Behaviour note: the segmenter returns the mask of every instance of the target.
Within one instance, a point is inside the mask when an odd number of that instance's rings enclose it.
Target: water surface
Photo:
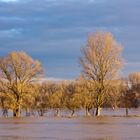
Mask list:
[[[98,117],[100,118],[92,117],[93,118],[84,117],[68,118],[40,117],[32,118],[34,117],[20,118],[1,118],[0,121],[0,140],[139,140],[140,138],[140,118],[138,117],[115,117],[107,116],[105,117]]]

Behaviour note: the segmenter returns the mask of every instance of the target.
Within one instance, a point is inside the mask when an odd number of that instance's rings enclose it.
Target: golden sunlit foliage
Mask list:
[[[0,107],[3,116],[7,117],[9,110],[13,112],[13,116],[18,117],[23,113],[28,116],[37,114],[40,116],[44,116],[46,112],[55,111],[55,116],[60,117],[62,116],[62,111],[70,111],[70,117],[76,115],[76,111],[80,110],[84,110],[86,116],[92,116],[94,115],[99,116],[102,107],[113,108],[122,107],[126,108],[126,115],[128,115],[128,109],[132,107],[139,107],[140,103],[140,72],[131,73],[128,77],[128,79],[119,78],[119,74],[120,70],[123,65],[123,60],[121,56],[122,48],[120,44],[116,42],[114,38],[110,33],[106,32],[96,32],[89,36],[88,39],[87,46],[83,50],[83,55],[80,60],[83,70],[81,74],[77,80],[67,81],[44,81],[44,83],[41,79],[43,75],[43,69],[40,62],[33,59],[24,52],[12,52],[6,56],[0,58]],[[95,108],[96,110],[95,115],[94,112]]]
[[[28,94],[30,94],[30,90],[28,89],[32,88],[32,84],[41,76],[43,72],[40,62],[32,59],[32,58],[25,53],[23,52],[11,52],[8,56],[0,58],[0,76],[1,92],[5,93],[6,95],[10,97],[10,102],[12,99],[12,103],[10,108],[13,109],[14,115],[15,116],[20,116],[20,112],[23,101]]]
[[[115,79],[118,75],[118,73],[120,69],[122,66],[122,60],[121,53],[122,49],[121,45],[117,43],[111,34],[107,32],[96,32],[88,37],[88,42],[86,48],[83,49],[83,55],[81,59],[81,63],[83,68],[83,73],[84,77],[92,82],[95,86],[96,96],[95,100],[97,111],[96,110],[96,115],[99,116],[100,114],[100,109],[102,106],[105,100],[105,97],[107,93],[106,90],[107,89],[109,85],[111,80]]]

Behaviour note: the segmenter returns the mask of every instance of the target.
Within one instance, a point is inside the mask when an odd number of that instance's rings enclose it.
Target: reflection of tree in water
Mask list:
[[[0,136],[0,139],[5,140],[60,140],[59,138],[53,137],[25,137],[11,136]],[[93,138],[81,139],[60,139],[62,140],[116,140],[111,137],[107,138],[108,137],[104,138]]]

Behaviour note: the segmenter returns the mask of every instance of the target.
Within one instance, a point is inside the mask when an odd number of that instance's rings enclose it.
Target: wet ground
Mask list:
[[[0,140],[140,140],[140,118],[138,117],[115,117],[108,116],[104,117],[100,117],[96,118],[96,117],[89,118],[85,117],[65,118],[38,117],[34,118],[30,117],[24,118],[6,118],[8,119],[1,118],[0,121]]]

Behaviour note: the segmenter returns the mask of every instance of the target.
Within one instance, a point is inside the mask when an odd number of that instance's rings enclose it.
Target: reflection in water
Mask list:
[[[3,119],[5,118],[0,118],[0,140],[140,140],[140,132],[139,134],[140,126],[140,118],[138,117],[89,117],[67,118],[60,118],[38,117],[34,118],[30,117],[26,117],[28,118],[11,118]]]
[[[44,138],[46,137],[42,138],[37,138],[29,137],[31,138],[27,137],[0,137],[1,140],[59,140],[56,138],[46,138],[48,137]],[[113,139],[103,138],[96,138],[98,139],[95,138],[93,139],[75,139],[78,140],[111,140]],[[72,140],[70,139],[65,139],[67,140]],[[60,139],[63,140],[64,140],[64,139]]]
[[[2,136],[1,135],[0,140],[61,140],[58,138],[44,137],[18,137],[6,136]],[[112,140],[112,138],[88,138],[86,139],[60,139],[63,140]]]

